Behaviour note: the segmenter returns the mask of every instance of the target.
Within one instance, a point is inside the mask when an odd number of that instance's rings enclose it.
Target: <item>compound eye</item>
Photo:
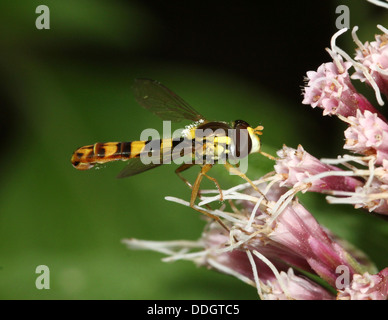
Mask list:
[[[243,157],[247,156],[250,152],[252,148],[252,140],[247,129],[251,126],[246,122],[242,120],[236,120],[234,123],[235,137],[234,135],[235,151],[235,155],[238,157]]]
[[[236,120],[234,123],[234,129],[246,129],[251,126],[246,122],[243,120]]]

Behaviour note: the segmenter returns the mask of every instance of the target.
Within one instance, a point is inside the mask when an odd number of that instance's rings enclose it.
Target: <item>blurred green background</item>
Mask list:
[[[335,118],[323,118],[320,111],[302,105],[300,91],[305,73],[330,60],[325,50],[335,29],[335,7],[345,3],[351,8],[351,25],[360,25],[359,35],[362,41],[372,40],[378,23],[387,25],[387,13],[365,2],[335,1],[320,2],[302,1],[274,5],[254,2],[149,1],[85,0],[87,1],[6,1],[0,3],[1,28],[0,45],[1,80],[0,129],[2,143],[0,165],[0,299],[256,299],[256,290],[226,275],[198,268],[189,262],[162,263],[158,253],[128,250],[120,241],[127,237],[153,240],[198,239],[205,223],[196,212],[163,199],[166,195],[189,200],[190,192],[173,172],[175,167],[165,166],[128,179],[114,179],[125,164],[113,163],[100,170],[80,172],[72,168],[69,157],[77,147],[97,142],[138,140],[141,130],[148,128],[162,129],[162,121],[135,104],[130,87],[137,76],[157,79],[173,90],[210,119],[227,120],[244,119],[253,125],[264,125],[263,150],[273,154],[285,144],[295,147],[300,143],[305,149],[318,157],[335,157],[342,152],[344,125]],[[382,268],[388,265],[388,222],[345,206],[328,206],[321,195],[304,195],[301,200],[323,224],[364,250]],[[272,163],[259,155],[251,155],[248,176],[254,179],[271,170]],[[35,8],[42,3],[50,8],[50,30],[37,30]],[[50,290],[37,290],[35,286],[37,265],[47,265],[50,269]],[[211,172],[225,188],[241,181],[219,168]],[[339,43],[344,47],[353,47],[348,33]],[[184,174],[190,180],[195,178],[198,167]]]

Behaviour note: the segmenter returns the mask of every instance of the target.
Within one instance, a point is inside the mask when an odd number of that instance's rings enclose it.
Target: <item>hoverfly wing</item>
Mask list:
[[[179,122],[183,120],[189,120],[194,121],[205,120],[205,118],[180,97],[159,82],[154,80],[138,78],[135,81],[133,88],[136,100],[143,107],[149,110],[164,120],[168,120],[176,122]]]
[[[141,158],[132,158],[134,159],[130,159],[128,164],[122,170],[118,175],[117,178],[123,178],[133,176],[149,170],[157,167],[161,165],[163,163],[154,163],[144,164],[141,160]]]

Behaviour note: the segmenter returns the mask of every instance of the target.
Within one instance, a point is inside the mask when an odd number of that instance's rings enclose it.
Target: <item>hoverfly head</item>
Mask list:
[[[237,155],[244,150],[248,154],[260,151],[260,147],[261,145],[259,135],[263,134],[260,130],[264,127],[260,126],[253,128],[245,121],[241,120],[237,120],[233,122],[233,127],[236,132],[236,151]],[[245,134],[242,133],[245,132]]]

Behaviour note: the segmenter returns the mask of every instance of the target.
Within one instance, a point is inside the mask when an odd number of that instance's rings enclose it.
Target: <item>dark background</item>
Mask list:
[[[130,237],[155,240],[198,239],[205,224],[194,211],[163,200],[168,195],[189,199],[189,192],[168,166],[128,179],[113,179],[124,164],[114,163],[99,171],[78,172],[71,167],[70,156],[77,147],[99,141],[136,141],[144,128],[161,129],[161,121],[136,105],[130,88],[136,76],[157,79],[176,92],[210,119],[227,121],[241,118],[255,125],[264,125],[263,150],[273,154],[285,144],[295,148],[298,144],[317,157],[334,157],[342,153],[344,125],[336,118],[322,117],[322,112],[301,104],[301,89],[306,72],[331,59],[325,50],[335,29],[335,8],[340,4],[348,5],[351,13],[350,24],[360,26],[359,36],[362,41],[373,40],[377,24],[387,22],[387,12],[364,1],[285,1],[256,3],[252,1],[71,1],[61,2],[48,0],[19,3],[4,0],[0,5],[1,27],[0,41],[1,81],[0,134],[2,138],[0,165],[0,297],[4,299],[213,299],[256,298],[255,289],[227,276],[195,267],[191,262],[161,263],[159,254],[126,250],[119,240]],[[368,253],[381,269],[388,261],[385,253],[387,229],[377,218],[361,214],[346,206],[330,206],[317,194],[302,198],[318,220]],[[40,291],[35,288],[35,267],[41,264],[49,265],[51,273],[51,290]],[[256,178],[272,169],[272,163],[258,155],[251,155],[249,177]],[[45,3],[50,9],[50,30],[37,30],[35,7]],[[214,167],[214,176],[226,187],[241,182]],[[352,54],[354,46],[348,33],[340,38],[339,45]],[[363,86],[359,89],[374,101],[373,93]],[[195,179],[196,168],[186,176]]]

